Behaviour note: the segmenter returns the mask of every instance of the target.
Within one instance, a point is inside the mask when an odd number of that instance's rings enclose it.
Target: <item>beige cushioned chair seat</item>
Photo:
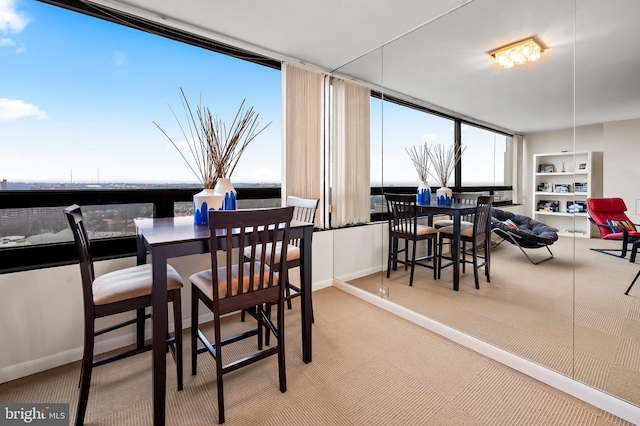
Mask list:
[[[444,220],[439,220],[434,222],[434,227],[438,228],[448,227],[453,226],[453,220],[451,219],[442,219]],[[462,220],[461,221],[461,226],[467,226],[472,227],[474,223]]]
[[[434,233],[438,231],[434,228],[429,226],[423,225],[418,224],[416,227],[416,235],[424,235]],[[413,230],[411,226],[406,230],[399,226],[395,226],[392,231],[399,232],[405,232],[409,234],[413,234]]]
[[[142,296],[150,295],[152,287],[152,268],[151,264],[145,264],[110,272],[99,277],[94,280],[92,288],[94,303],[96,305],[103,305]],[[183,282],[180,276],[174,268],[167,264],[167,284],[168,290],[178,289],[183,287]]]
[[[469,226],[462,225],[461,228],[461,233],[460,231],[461,236],[472,237],[473,235],[473,225]],[[453,236],[453,226],[449,226],[449,227],[440,228],[438,231],[442,233],[452,234]]]
[[[287,248],[287,261],[290,261],[300,259],[300,248],[296,246],[289,244]],[[280,263],[280,256],[282,243],[278,242],[276,245],[275,263],[277,264]],[[262,252],[262,245],[258,245],[256,248],[256,258],[261,258]],[[250,258],[251,256],[251,247],[246,247],[244,251],[245,257]],[[270,255],[271,251],[272,243],[267,243],[266,246],[267,253]],[[266,259],[267,263],[270,259]]]
[[[213,300],[212,270],[208,269],[197,273],[190,276],[190,281],[200,289],[209,299]],[[227,284],[226,279],[227,271],[227,267],[220,267],[217,272],[218,277],[219,299],[227,298]],[[232,296],[238,295],[238,265],[232,265]],[[243,269],[243,293],[247,292],[249,286],[250,262],[245,262]],[[260,263],[255,261],[255,266],[254,290],[259,289],[259,279]],[[263,289],[268,287],[269,273],[269,267],[265,265]],[[278,274],[274,272],[274,285],[277,285]]]

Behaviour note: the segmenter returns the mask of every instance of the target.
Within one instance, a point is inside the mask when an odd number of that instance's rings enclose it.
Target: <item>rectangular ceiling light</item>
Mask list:
[[[527,39],[505,46],[495,50],[490,53],[498,64],[504,68],[510,68],[516,65],[521,65],[529,62],[538,60],[541,54],[544,50],[540,44],[532,37]]]

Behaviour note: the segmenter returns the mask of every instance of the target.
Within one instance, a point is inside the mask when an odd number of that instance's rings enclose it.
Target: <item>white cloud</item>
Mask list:
[[[26,15],[16,10],[15,0],[0,0],[0,32],[5,34],[12,33],[19,33],[24,29],[29,22],[29,20]]]
[[[17,45],[16,44],[12,39],[8,38],[0,38],[0,47],[13,46]]]
[[[46,112],[42,111],[35,105],[26,103],[21,100],[13,100],[5,98],[0,98],[0,121],[15,121],[21,118],[32,117],[36,117],[39,119],[48,119]]]
[[[429,134],[426,134],[422,135],[422,137],[423,141],[428,142],[435,142],[437,139],[437,134],[433,133]]]

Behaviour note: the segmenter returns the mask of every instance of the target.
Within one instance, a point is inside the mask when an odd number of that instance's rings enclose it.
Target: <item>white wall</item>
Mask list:
[[[83,313],[79,265],[67,266],[0,275],[0,335],[0,383],[1,383],[82,359]],[[332,285],[333,273],[333,231],[314,232],[313,247],[313,290]],[[185,283],[182,293],[183,327],[188,328],[191,323],[189,274],[211,267],[209,254],[170,259],[169,263],[180,273]],[[134,343],[134,325],[122,330],[98,337],[96,345],[96,354]],[[107,272],[135,265],[135,257],[94,263],[96,274],[101,275]],[[133,312],[98,320],[97,328],[134,317]],[[296,269],[291,272],[292,283],[300,280]],[[199,321],[209,320],[213,315],[204,313]],[[170,309],[171,327],[173,331],[173,323]],[[150,338],[150,328],[146,335]]]
[[[524,181],[523,202],[526,213],[532,211],[532,200],[533,154],[548,152],[575,151],[583,152],[588,151],[598,151],[603,152],[603,197],[619,197],[623,198],[628,208],[627,213],[630,219],[636,223],[640,223],[640,193],[637,186],[640,181],[640,172],[635,160],[640,157],[640,145],[637,141],[640,137],[640,119],[633,119],[580,127],[576,128],[574,149],[574,142],[573,129],[568,129],[546,132],[524,134],[524,158],[523,177]]]

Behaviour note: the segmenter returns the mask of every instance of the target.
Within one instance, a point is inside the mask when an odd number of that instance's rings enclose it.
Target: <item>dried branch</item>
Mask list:
[[[460,147],[456,148],[453,144],[447,151],[442,144],[434,144],[428,151],[429,156],[434,167],[434,171],[433,175],[429,170],[429,175],[441,183],[442,187],[446,187],[448,181],[460,160],[462,154],[466,148]]]
[[[429,149],[427,143],[425,143],[422,145],[412,146],[408,148],[406,146],[405,149],[412,161],[415,167],[421,181],[426,181],[428,173],[430,155],[429,154]]]
[[[202,106],[201,101],[195,110],[195,115],[189,104],[185,94],[181,87],[180,92],[190,138],[172,108],[169,106],[179,126],[191,154],[191,159],[187,158],[174,141],[157,123],[153,122],[170,141],[205,188],[213,189],[219,178],[230,178],[239,160],[250,142],[269,126],[271,122],[258,130],[258,115],[251,106],[248,110],[243,109],[246,100],[243,100],[229,129],[221,119],[214,118],[208,108]]]

